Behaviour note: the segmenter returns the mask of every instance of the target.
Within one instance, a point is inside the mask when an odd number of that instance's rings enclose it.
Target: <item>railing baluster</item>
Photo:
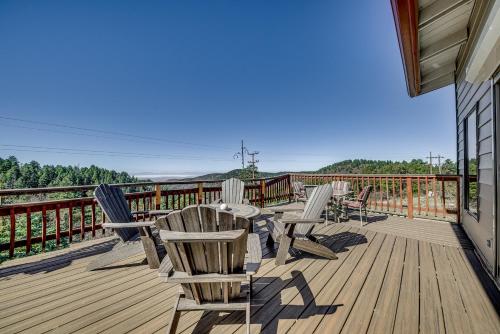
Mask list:
[[[73,234],[73,209],[71,201],[69,204],[68,211],[68,238],[70,243],[72,242]]]
[[[26,254],[29,254],[31,251],[31,241],[32,235],[31,216],[31,208],[28,207],[26,210]]]
[[[10,211],[10,240],[9,253],[9,257],[13,257],[14,255],[15,246],[16,226],[16,220],[14,208],[11,208]]]
[[[379,210],[383,210],[383,194],[382,181],[382,177],[379,177],[379,183],[380,199],[380,206]]]
[[[399,177],[400,193],[399,191],[400,203],[400,213],[404,213],[403,206],[403,186],[402,177]]]
[[[420,177],[417,177],[417,197],[418,203],[417,201],[418,212],[419,216],[421,213],[421,189],[420,191],[421,186],[420,181]]]
[[[80,229],[80,235],[81,241],[83,241],[85,237],[85,207],[83,201],[81,203],[81,212]]]
[[[61,226],[60,211],[60,207],[59,203],[56,207],[56,245],[60,246],[61,230]]]
[[[95,202],[92,202],[91,209],[91,227],[92,237],[95,237],[96,233],[96,211]]]
[[[445,218],[447,213],[446,210],[446,201],[445,196],[446,198],[445,189],[445,182],[443,178],[441,181],[441,188],[442,198],[442,202],[443,218]]]
[[[386,176],[385,180],[386,184],[386,209],[387,211],[391,210],[389,208],[390,205],[389,200],[389,180],[387,176]]]
[[[426,210],[426,214],[428,217],[429,213],[429,183],[427,175],[425,178],[425,185],[426,191],[425,196]]]
[[[406,179],[407,195],[407,215],[409,219],[413,219],[413,194],[412,181],[411,177],[407,177]]]
[[[45,251],[46,245],[47,226],[47,217],[46,208],[45,204],[42,208],[42,250]]]
[[[433,187],[433,191],[434,209],[434,216],[438,217],[437,216],[437,199],[436,182],[436,178],[435,175],[432,179]]]

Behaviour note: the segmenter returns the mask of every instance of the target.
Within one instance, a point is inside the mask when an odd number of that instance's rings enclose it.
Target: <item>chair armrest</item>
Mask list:
[[[323,219],[280,219],[282,220],[278,220],[283,224],[310,224],[323,223],[326,221]]]
[[[158,267],[158,272],[160,277],[168,277],[173,271],[173,265],[170,258],[168,254],[167,253],[161,262],[159,269]]]
[[[141,210],[139,211],[132,211],[131,213],[132,215],[141,214],[147,214],[156,216],[157,215],[166,215],[173,211],[174,210]]]
[[[221,204],[222,203],[222,199],[221,200],[220,198],[215,200],[210,204]]]
[[[160,237],[162,241],[169,242],[187,242],[191,243],[196,242],[233,242],[237,240],[243,236],[247,232],[243,229],[238,230],[234,230],[219,232],[178,232],[174,231],[160,230]]]
[[[132,216],[133,215],[140,214],[146,214],[150,211],[144,210],[140,210],[136,211],[131,211]]]
[[[249,199],[245,198],[243,200],[243,204],[248,205],[250,205],[250,203]]]
[[[172,212],[174,211],[172,210],[151,210],[146,212],[151,216],[154,216],[167,215]]]
[[[149,227],[153,227],[155,226],[153,221],[147,221],[143,222],[138,222],[118,223],[104,223],[102,226],[105,228],[111,228],[115,229],[124,228],[130,228]]]
[[[247,248],[246,271],[246,275],[252,275],[256,274],[261,265],[262,257],[262,253],[259,235],[255,233],[249,233],[247,240]]]
[[[293,212],[299,212],[305,210],[302,208],[285,208],[269,207],[267,209],[275,213]]]

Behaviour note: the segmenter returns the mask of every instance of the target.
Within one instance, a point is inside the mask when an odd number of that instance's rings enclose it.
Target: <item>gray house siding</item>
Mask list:
[[[465,74],[461,72],[456,79],[457,136],[457,154],[459,174],[463,176],[465,167],[464,154],[464,119],[476,109],[477,115],[478,160],[479,206],[477,219],[462,208],[462,217],[463,227],[476,246],[489,270],[493,273],[495,265],[495,208],[494,204],[495,198],[494,147],[494,123],[493,118],[494,110],[492,101],[493,93],[490,80],[477,84],[468,83],[464,79]],[[464,186],[462,181],[461,197],[464,204]]]

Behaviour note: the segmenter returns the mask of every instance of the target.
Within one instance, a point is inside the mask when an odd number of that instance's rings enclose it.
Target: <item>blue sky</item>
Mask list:
[[[425,157],[430,150],[455,160],[454,92],[452,86],[412,99],[408,97],[389,1],[183,1],[0,1],[0,156],[15,155],[23,162],[32,160],[53,164],[95,165],[137,173],[195,174],[239,168],[240,163],[232,157],[243,138],[248,149],[259,151],[260,169],[269,171],[317,169],[327,164],[349,158],[388,159],[399,160]]]

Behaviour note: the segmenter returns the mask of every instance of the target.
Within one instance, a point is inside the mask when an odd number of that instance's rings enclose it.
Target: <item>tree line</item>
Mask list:
[[[87,167],[52,165],[45,165],[41,166],[38,162],[34,161],[27,163],[20,163],[16,157],[12,156],[5,159],[0,158],[0,189],[28,188],[64,186],[87,185],[105,183],[125,183],[138,182],[137,178],[131,176],[125,172],[119,172],[98,167],[94,165]]]
[[[421,159],[414,159],[410,161],[371,160],[359,159],[353,160],[346,160],[329,165],[319,169],[317,173],[361,174],[430,174],[430,168],[429,164]],[[457,174],[457,164],[448,158],[441,164],[441,174]],[[435,174],[439,173],[438,166],[434,165],[433,168],[433,173]]]

